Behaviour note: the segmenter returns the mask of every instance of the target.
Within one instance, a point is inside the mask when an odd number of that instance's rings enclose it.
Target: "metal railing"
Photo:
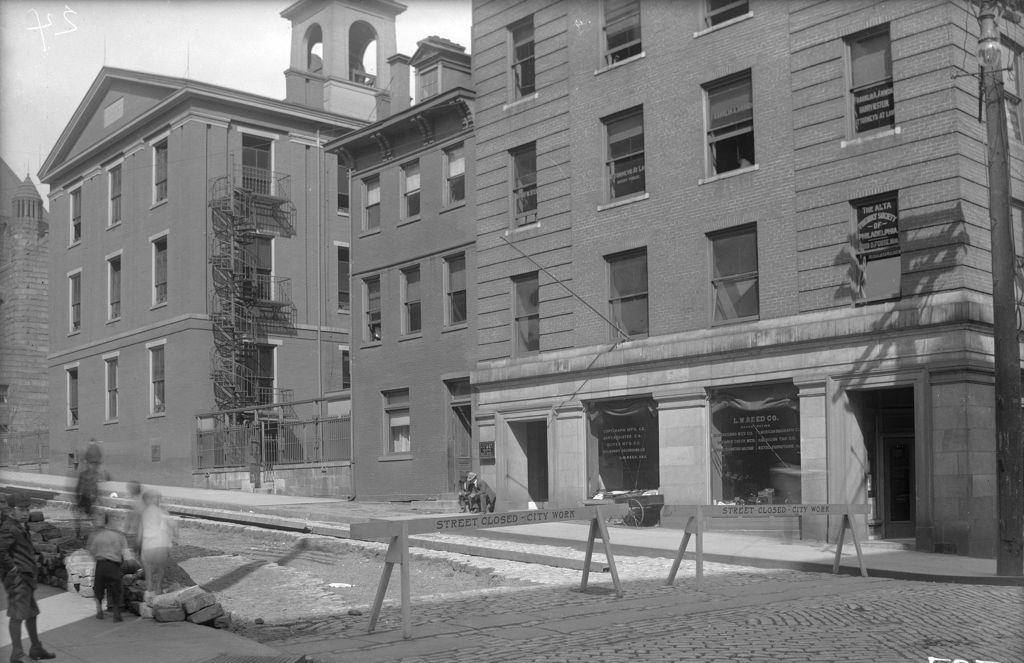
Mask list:
[[[247,468],[253,457],[253,444],[258,445],[260,464],[264,466],[351,460],[350,447],[350,417],[334,417],[304,421],[267,420],[204,431],[196,431],[194,443],[195,469]]]
[[[7,466],[11,467],[21,465],[48,462],[49,458],[49,432],[44,430],[26,432],[8,433],[0,434],[0,466]]]

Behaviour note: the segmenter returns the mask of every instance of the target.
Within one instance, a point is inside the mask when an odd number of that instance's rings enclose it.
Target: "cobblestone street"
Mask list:
[[[623,599],[616,598],[607,577],[592,576],[590,592],[578,592],[579,572],[555,571],[572,579],[540,588],[499,588],[412,602],[413,638],[402,640],[400,606],[386,606],[375,634],[366,634],[368,616],[339,616],[303,624],[277,625],[259,639],[286,652],[303,653],[322,663],[345,660],[422,662],[461,661],[615,662],[628,661],[857,661],[928,662],[928,658],[1006,663],[1024,662],[1024,596],[1021,588],[948,584],[837,576],[794,571],[771,571],[714,564],[706,565],[702,591],[696,591],[692,564],[686,563],[674,587],[662,584],[669,560],[635,558],[622,560]],[[551,573],[540,573],[552,584]]]

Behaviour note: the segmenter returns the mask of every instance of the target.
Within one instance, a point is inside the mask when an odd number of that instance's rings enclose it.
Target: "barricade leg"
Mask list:
[[[604,545],[605,551],[617,597],[621,598],[623,595],[610,544],[610,535],[599,509],[595,518],[591,520],[581,582],[580,591],[585,592],[587,587],[595,540],[599,535]]]
[[[372,633],[375,629],[385,595],[390,579],[394,564],[401,559],[401,555],[399,551],[400,544],[399,543],[401,537],[396,536],[391,538],[385,558],[385,563],[384,567],[372,608],[368,632]]]
[[[668,577],[665,584],[670,585],[674,584],[675,578],[683,558],[691,536],[691,526],[694,522],[695,518],[691,515],[688,519],[684,529],[684,534],[676,556],[671,567]]]

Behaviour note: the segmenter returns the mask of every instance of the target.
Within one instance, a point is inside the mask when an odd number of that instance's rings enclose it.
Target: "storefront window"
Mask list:
[[[660,487],[659,464],[659,441],[657,403],[651,398],[643,398],[593,402],[587,405],[590,436],[596,450],[596,467],[592,466],[591,491],[623,491],[656,489]],[[595,482],[593,472],[597,474]]]
[[[796,387],[790,383],[785,383],[710,390],[711,420],[712,496],[716,503],[771,503],[780,504],[801,502],[800,430],[799,401]]]

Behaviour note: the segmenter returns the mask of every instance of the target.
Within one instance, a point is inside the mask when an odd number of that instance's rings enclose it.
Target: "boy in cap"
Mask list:
[[[22,647],[21,625],[24,620],[32,644],[28,655],[31,660],[53,659],[56,655],[44,649],[37,632],[37,617],[39,610],[34,594],[37,583],[37,554],[25,524],[29,519],[30,500],[26,494],[14,493],[8,497],[9,513],[0,526],[0,573],[7,596],[10,638],[12,643],[10,663],[23,663],[25,659]]]

